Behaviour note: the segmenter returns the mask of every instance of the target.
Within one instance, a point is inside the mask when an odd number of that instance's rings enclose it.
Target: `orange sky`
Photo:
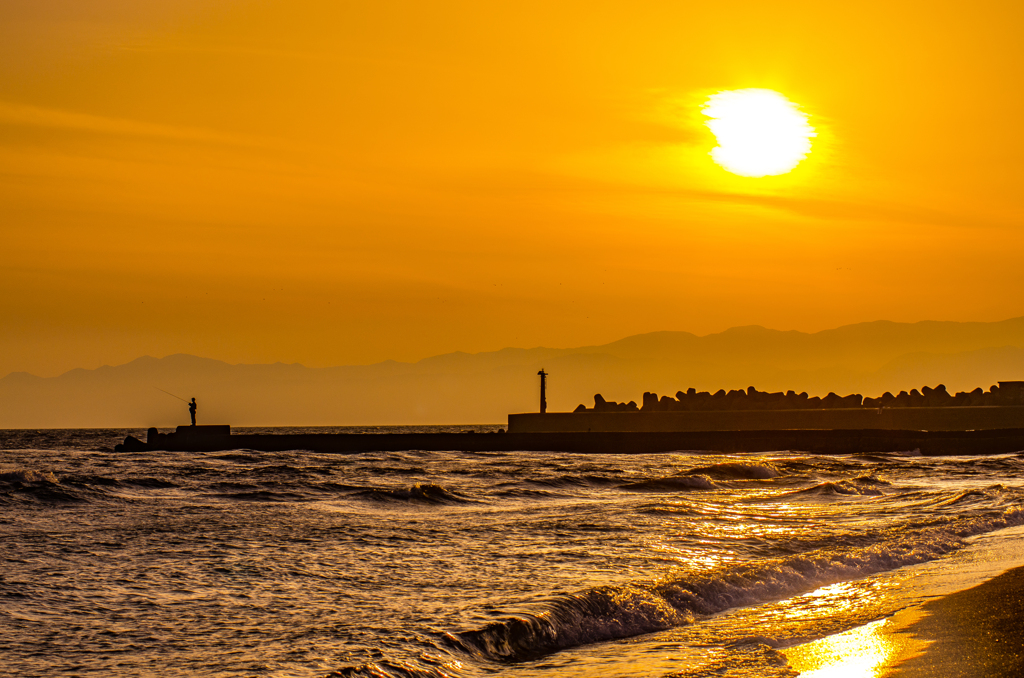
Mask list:
[[[341,2],[337,0],[165,0],[4,0],[0,13],[0,375],[19,369],[43,375],[183,351],[235,362],[300,362],[313,366],[416,359],[456,349],[473,352],[511,346],[578,346],[666,328],[706,333],[746,324],[811,331],[867,320],[995,320],[1024,315],[1024,246],[1024,53],[1019,42],[1024,6],[1009,2],[621,2]],[[699,111],[711,92],[749,87],[774,88],[802,106],[819,133],[809,159],[781,178],[745,179],[725,173],[707,155],[715,143]]]

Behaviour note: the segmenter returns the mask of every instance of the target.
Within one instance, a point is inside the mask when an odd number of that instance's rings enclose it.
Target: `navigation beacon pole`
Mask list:
[[[541,378],[540,383],[540,413],[542,414],[546,413],[546,380],[547,374],[543,368],[537,373]]]

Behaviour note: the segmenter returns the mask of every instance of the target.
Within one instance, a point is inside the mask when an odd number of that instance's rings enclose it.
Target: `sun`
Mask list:
[[[701,111],[709,118],[705,123],[715,136],[718,144],[710,153],[715,162],[731,173],[748,177],[762,177],[787,173],[799,164],[811,150],[811,139],[816,136],[815,130],[808,122],[808,115],[802,112],[798,106],[779,93],[769,89],[743,89],[718,92],[710,96]]]

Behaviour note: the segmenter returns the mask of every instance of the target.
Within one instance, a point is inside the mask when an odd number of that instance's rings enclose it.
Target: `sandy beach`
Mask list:
[[[1016,677],[1024,675],[1024,568],[1016,568],[973,588],[926,603],[922,608],[923,616],[893,636],[914,636],[917,642],[924,641],[928,643],[924,650],[898,660],[892,670],[881,675],[897,678],[922,678],[940,676],[953,678]]]
[[[784,651],[791,667],[801,678],[1019,678],[1024,672],[1024,567],[1017,567],[974,587],[944,596],[852,630],[788,649]]]

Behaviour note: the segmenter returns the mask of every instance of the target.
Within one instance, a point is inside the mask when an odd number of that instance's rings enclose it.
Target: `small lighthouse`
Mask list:
[[[537,373],[540,377],[540,414],[546,413],[546,380],[547,374],[543,368]]]

